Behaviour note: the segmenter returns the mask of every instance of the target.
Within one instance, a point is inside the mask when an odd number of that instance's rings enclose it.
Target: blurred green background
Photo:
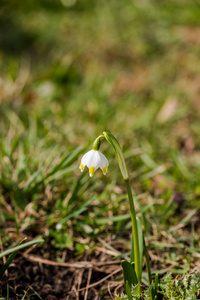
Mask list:
[[[122,180],[112,149],[104,142],[101,149],[108,158],[110,163],[109,172],[105,178],[98,170],[90,180],[86,171],[82,176],[78,169],[81,156],[88,149],[94,139],[105,130],[109,130],[119,141],[124,151],[132,185],[138,195],[137,208],[146,221],[145,229],[148,239],[158,239],[162,230],[168,231],[183,245],[199,246],[198,229],[199,222],[200,128],[200,1],[182,0],[137,0],[133,1],[99,0],[51,0],[31,1],[2,0],[0,11],[0,180],[1,204],[0,221],[5,234],[4,241],[8,240],[9,229],[14,227],[17,236],[28,234],[32,237],[39,235],[46,237],[46,242],[57,249],[69,248],[78,255],[89,249],[93,250],[100,234],[111,244],[113,237],[123,239],[130,235],[129,209]],[[186,269],[190,269],[192,253],[188,252],[188,262]],[[186,227],[187,231],[179,233],[178,229]],[[176,256],[169,259],[177,261],[182,258]],[[190,234],[195,229],[196,235]],[[79,237],[88,238],[83,241]],[[60,223],[62,228],[55,226]]]

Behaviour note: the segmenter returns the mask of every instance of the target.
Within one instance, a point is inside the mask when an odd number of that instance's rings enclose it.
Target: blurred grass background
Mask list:
[[[2,0],[0,11],[0,208],[1,237],[5,248],[11,238],[25,235],[45,237],[46,243],[59,253],[66,248],[70,249],[77,255],[94,250],[100,236],[110,245],[117,248],[116,241],[130,238],[129,209],[122,180],[112,150],[103,142],[101,149],[111,162],[106,178],[99,172],[90,180],[86,171],[82,176],[78,169],[81,155],[88,149],[94,139],[105,130],[109,130],[117,137],[123,148],[132,184],[137,194],[137,208],[144,221],[144,227],[151,249],[154,269],[173,267],[173,272],[185,272],[193,267],[199,254],[199,205],[200,189],[199,181],[200,169],[200,37],[200,1],[181,0],[172,1],[138,0],[133,1],[53,0],[32,1]],[[51,255],[45,252],[46,258]]]

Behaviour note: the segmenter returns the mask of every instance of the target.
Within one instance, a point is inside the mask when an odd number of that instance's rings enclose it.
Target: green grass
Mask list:
[[[8,228],[14,228],[16,239],[20,240],[22,234],[34,237],[42,237],[54,252],[54,258],[59,257],[63,249],[70,248],[77,256],[89,251],[92,257],[99,238],[111,244],[113,239],[130,244],[131,224],[128,217],[129,208],[118,166],[108,145],[103,143],[101,149],[109,160],[109,172],[105,178],[99,171],[90,179],[87,172],[81,175],[78,169],[81,155],[89,148],[94,139],[105,130],[110,130],[118,139],[123,147],[132,186],[137,194],[137,209],[144,222],[144,229],[150,251],[150,260],[154,272],[165,274],[171,265],[173,274],[185,273],[193,269],[198,260],[200,243],[199,234],[200,187],[199,183],[200,167],[200,126],[199,83],[200,79],[199,56],[199,38],[200,13],[198,1],[86,1],[46,1],[23,3],[13,0],[4,2],[0,10],[1,25],[4,29],[0,37],[0,224],[4,250],[13,243]],[[127,249],[118,250],[122,259]]]

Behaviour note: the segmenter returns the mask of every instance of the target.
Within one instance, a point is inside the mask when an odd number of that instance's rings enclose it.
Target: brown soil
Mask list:
[[[120,260],[116,261],[110,256],[104,253],[100,253],[95,259],[80,261],[70,255],[71,257],[60,263],[50,259],[44,259],[36,248],[31,253],[27,251],[19,253],[18,255],[4,275],[0,287],[0,297],[7,299],[7,290],[9,287],[9,300],[22,299],[65,300],[71,300],[75,299],[84,300],[89,299],[93,300],[98,299],[114,299],[114,295],[116,291],[121,292],[123,284],[122,280],[115,281],[113,280],[122,276],[120,265]]]

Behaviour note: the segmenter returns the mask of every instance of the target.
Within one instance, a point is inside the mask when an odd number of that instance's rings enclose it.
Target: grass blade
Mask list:
[[[13,252],[14,251],[18,251],[22,249],[30,246],[37,243],[41,243],[45,240],[41,239],[37,239],[33,240],[24,244],[20,245],[17,246],[10,249],[3,251],[5,252],[0,253],[0,258],[1,258]]]

